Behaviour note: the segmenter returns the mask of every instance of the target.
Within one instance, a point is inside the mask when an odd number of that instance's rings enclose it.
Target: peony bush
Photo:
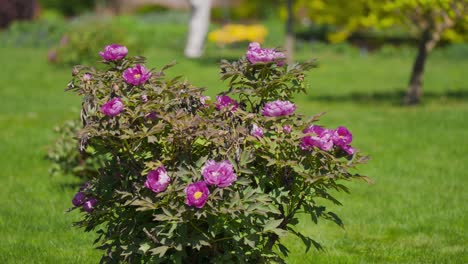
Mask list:
[[[194,86],[178,77],[169,78],[164,73],[173,63],[160,69],[147,68],[144,57],[129,57],[125,47],[115,44],[105,47],[100,54],[106,67],[101,70],[84,66],[76,66],[73,70],[73,78],[67,88],[83,97],[81,119],[84,126],[77,132],[81,152],[91,149],[93,155],[101,157],[103,161],[90,180],[80,188],[72,200],[73,210],[83,211],[82,218],[76,225],[99,235],[95,242],[103,252],[101,262],[202,263],[232,263],[283,262],[289,251],[280,239],[289,233],[296,236],[304,242],[308,250],[312,246],[320,248],[320,244],[296,228],[298,212],[307,213],[316,224],[319,219],[331,220],[341,226],[342,222],[338,216],[324,207],[327,200],[339,205],[339,201],[332,196],[337,191],[348,191],[341,181],[367,178],[352,172],[356,165],[365,162],[366,158],[351,146],[353,134],[344,127],[329,129],[316,124],[321,114],[308,118],[299,114],[292,95],[305,92],[304,73],[315,66],[315,61],[286,65],[284,55],[280,50],[262,48],[258,43],[252,43],[243,58],[233,62],[221,61],[221,80],[227,81],[228,89],[212,100],[204,94],[204,89]]]

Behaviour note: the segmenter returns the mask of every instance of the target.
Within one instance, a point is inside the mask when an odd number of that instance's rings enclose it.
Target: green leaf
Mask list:
[[[143,243],[141,244],[140,245],[139,250],[143,252],[144,253],[146,253],[150,248],[150,247],[149,243]]]
[[[272,219],[265,223],[264,229],[262,230],[266,231],[270,231],[278,227],[283,221],[283,219]]]
[[[168,246],[162,246],[155,248],[150,250],[150,251],[152,254],[153,255],[159,255],[160,258],[162,258],[165,254],[169,248]]]

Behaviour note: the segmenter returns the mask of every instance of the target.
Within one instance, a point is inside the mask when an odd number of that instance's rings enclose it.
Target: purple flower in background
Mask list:
[[[143,84],[150,78],[151,74],[151,72],[146,69],[144,65],[137,64],[135,67],[126,69],[123,73],[123,77],[126,83],[134,85],[139,85]]]
[[[70,39],[69,38],[67,35],[64,35],[60,40],[60,46],[66,46],[69,42]]]
[[[213,160],[208,160],[205,165],[202,169],[202,173],[204,180],[207,184],[214,185],[221,188],[229,186],[238,179],[234,171],[232,164],[227,160],[222,161],[218,163]]]
[[[117,44],[110,44],[105,47],[103,51],[99,52],[99,54],[104,60],[109,61],[115,61],[123,59],[127,54],[128,53],[128,49],[124,46]]]
[[[97,204],[97,200],[95,198],[91,198],[89,199],[84,203],[82,207],[86,212],[91,213],[94,209],[95,205]]]
[[[52,63],[57,62],[57,51],[58,50],[52,49],[48,51],[47,55],[48,61]]]
[[[263,129],[263,128],[258,126],[255,124],[253,124],[251,131],[251,135],[258,138],[262,138],[264,134]]]
[[[148,100],[148,98],[146,94],[142,94],[144,95],[141,95],[141,99],[143,103],[146,103]]]
[[[109,101],[103,105],[101,107],[101,112],[106,115],[112,117],[117,116],[123,109],[123,104],[120,98],[117,97]]]
[[[291,133],[292,129],[291,126],[287,125],[284,125],[283,128],[283,133],[287,134]]]
[[[145,187],[157,193],[165,191],[170,182],[170,179],[164,167],[165,166],[161,166],[156,169],[157,170],[152,170],[148,173],[146,182],[145,183]]]
[[[186,204],[190,206],[194,206],[198,208],[202,208],[205,204],[210,193],[208,188],[205,182],[201,181],[197,182],[196,182],[189,185],[185,188],[186,200]]]
[[[339,126],[333,133],[332,138],[335,145],[342,146],[348,145],[351,143],[352,139],[352,135],[350,131],[346,128],[342,126]]]
[[[86,200],[86,196],[83,192],[79,191],[81,192],[76,193],[73,199],[72,200],[72,204],[75,206],[81,206]]]
[[[286,116],[290,115],[294,112],[296,108],[295,104],[292,103],[288,101],[282,101],[278,100],[273,102],[272,102],[265,104],[265,105],[261,111],[262,115],[271,117]]]
[[[322,127],[314,125],[311,125],[302,132],[305,134],[312,134],[302,138],[300,146],[304,150],[311,150],[314,146],[319,148],[325,151],[331,150],[333,148],[333,144],[332,135],[333,131],[331,131]]]
[[[277,50],[265,48],[261,48],[260,44],[256,42],[253,42],[249,44],[248,50],[246,54],[246,56],[250,63],[254,64],[259,63],[264,63],[271,62],[277,60],[278,60],[277,65],[281,67],[284,63],[284,59],[285,57],[284,53],[276,51]]]
[[[238,102],[234,100],[228,96],[224,95],[220,96],[216,96],[216,101],[215,108],[218,110],[224,109],[225,108],[230,107],[230,111],[235,111],[238,107]]]

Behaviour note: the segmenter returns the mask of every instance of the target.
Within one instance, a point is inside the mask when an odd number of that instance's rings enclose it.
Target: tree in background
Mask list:
[[[293,4],[294,0],[287,0],[286,3],[287,16],[286,23],[286,40],[285,45],[288,64],[292,64],[294,59],[294,46],[295,40],[293,24],[294,20],[293,9]]]
[[[416,35],[419,40],[418,51],[413,66],[407,92],[404,100],[404,104],[416,104],[420,102],[422,94],[424,69],[428,55],[439,42],[444,33],[454,35],[459,28],[464,28],[468,21],[468,0],[355,0],[351,1],[345,0],[298,0],[295,9],[307,9],[312,21],[318,24],[326,24],[338,26],[338,31],[328,36],[331,42],[338,42],[347,38],[352,33],[363,28],[384,28],[394,26],[403,26]]]
[[[203,49],[210,22],[211,0],[190,0],[191,10],[191,16],[189,24],[189,31],[185,51],[185,55],[190,58],[196,58],[200,57],[203,53]]]
[[[0,28],[4,28],[8,26],[11,22],[15,20],[32,19],[38,7],[36,0],[0,0]]]

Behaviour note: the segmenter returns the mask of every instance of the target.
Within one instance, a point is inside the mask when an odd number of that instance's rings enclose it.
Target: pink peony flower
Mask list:
[[[126,83],[134,85],[140,85],[145,83],[151,76],[151,72],[146,69],[144,65],[137,64],[135,67],[126,69],[123,73],[123,77]]]
[[[81,192],[76,193],[73,199],[72,200],[72,204],[75,206],[81,206],[86,200],[86,196],[83,192],[79,191]]]
[[[349,145],[342,145],[344,146],[340,146],[342,150],[346,152],[347,154],[352,155],[355,153],[355,149]]]
[[[285,57],[284,53],[276,51],[277,50],[265,48],[261,48],[259,43],[255,42],[249,44],[248,51],[246,52],[246,56],[250,63],[254,64],[259,63],[266,63],[271,62],[277,60],[277,65],[279,66],[283,66]]]
[[[329,151],[333,148],[332,131],[316,125],[311,125],[302,132],[308,134],[313,134],[302,138],[300,146],[302,150],[311,150],[314,146],[319,148],[325,151]]]
[[[162,192],[165,191],[170,182],[170,179],[164,167],[165,166],[161,166],[156,169],[157,170],[152,170],[148,173],[146,182],[145,183],[145,187],[151,190],[156,193]]]
[[[105,47],[103,51],[99,52],[99,54],[104,60],[109,61],[115,61],[123,59],[127,55],[128,51],[128,49],[124,46],[117,44],[110,44]]]
[[[340,126],[334,131],[333,132],[332,138],[335,145],[342,146],[348,145],[351,143],[352,139],[352,135],[350,131],[346,128],[342,126]]]
[[[88,73],[84,73],[82,77],[83,81],[90,81],[92,78],[93,77],[92,74]]]
[[[186,204],[190,206],[194,206],[198,208],[202,208],[205,204],[210,193],[208,188],[205,182],[201,181],[197,182],[196,182],[189,185],[185,188],[186,200]]]
[[[86,212],[91,213],[94,209],[95,205],[97,204],[97,200],[95,198],[91,198],[85,202],[84,203],[82,206],[82,207]]]
[[[295,111],[296,107],[294,104],[288,101],[282,101],[278,100],[273,102],[272,102],[265,104],[265,105],[261,111],[262,115],[272,117],[283,116],[287,116],[291,115]]]
[[[120,98],[117,97],[109,101],[100,107],[102,113],[108,116],[113,117],[118,115],[123,109],[123,104]]]
[[[224,187],[230,186],[233,182],[237,180],[237,177],[234,171],[232,164],[227,160],[222,161],[218,163],[213,160],[208,160],[205,165],[202,169],[202,174],[206,183],[212,185],[223,188]]]
[[[258,126],[255,124],[253,124],[251,131],[251,135],[258,138],[262,138],[264,134],[263,129],[263,128]]]
[[[230,107],[230,111],[235,111],[238,107],[238,102],[234,100],[228,96],[223,95],[221,96],[216,96],[216,99],[217,101],[215,105],[215,108],[219,110],[229,107]]]
[[[208,101],[212,99],[208,96],[201,96],[200,99],[200,101],[203,106],[207,106],[207,101]]]
[[[291,126],[287,125],[284,125],[283,128],[283,133],[287,134],[291,133],[292,129]]]

